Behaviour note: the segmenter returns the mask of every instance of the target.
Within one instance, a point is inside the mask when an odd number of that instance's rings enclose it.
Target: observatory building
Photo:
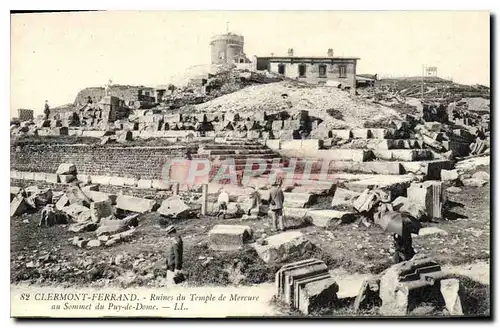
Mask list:
[[[244,52],[244,37],[230,32],[212,37],[210,44],[211,48],[211,64],[232,64],[251,63]]]

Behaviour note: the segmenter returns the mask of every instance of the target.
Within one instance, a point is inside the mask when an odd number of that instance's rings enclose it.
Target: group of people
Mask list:
[[[273,184],[270,190],[268,199],[269,209],[269,215],[271,219],[273,231],[284,231],[285,229],[283,220],[283,216],[284,194],[282,188],[283,181],[281,179],[277,179]],[[216,216],[222,219],[225,219],[227,214],[229,199],[229,195],[225,189],[221,189],[216,202],[218,211]],[[258,213],[262,199],[261,201],[260,193],[257,188],[252,187],[253,190],[250,195],[250,206],[245,210],[245,214],[250,215],[254,209]]]

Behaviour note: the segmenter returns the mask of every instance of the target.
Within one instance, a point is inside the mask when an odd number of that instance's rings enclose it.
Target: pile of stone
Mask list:
[[[298,310],[307,315],[319,310],[331,309],[335,304],[339,288],[333,277],[330,274],[326,265],[323,261],[315,259],[309,259],[287,264],[281,267],[275,275],[275,286],[276,290],[275,294],[276,298],[284,304]]]
[[[450,279],[441,269],[440,265],[431,259],[418,255],[410,260],[392,266],[383,272],[377,277],[365,280],[355,300],[354,307],[356,311],[364,310],[376,304],[381,304],[380,311],[382,315],[393,316],[404,316],[423,303],[429,303],[436,307],[445,307],[450,315],[463,315],[461,300],[463,290],[460,285],[460,281],[454,278]]]

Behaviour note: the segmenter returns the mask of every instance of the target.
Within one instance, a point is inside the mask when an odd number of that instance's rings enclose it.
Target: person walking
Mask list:
[[[183,257],[183,240],[177,232],[176,226],[171,225],[166,228],[166,233],[169,240],[169,245],[167,249],[167,257],[166,261],[167,271],[167,281],[168,285],[173,285],[177,283],[179,279],[182,275]]]
[[[283,220],[283,211],[284,195],[282,189],[282,180],[277,180],[273,184],[272,188],[271,188],[268,201],[269,201],[270,217],[271,215],[272,225],[273,231],[285,231]]]

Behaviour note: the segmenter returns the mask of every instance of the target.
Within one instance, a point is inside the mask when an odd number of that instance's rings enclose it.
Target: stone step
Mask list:
[[[392,200],[399,196],[406,196],[406,189],[410,186],[412,182],[417,181],[421,181],[423,178],[423,176],[410,175],[376,175],[369,178],[363,179],[355,181],[346,182],[345,187],[350,190],[357,192],[362,192],[366,189],[371,188],[378,188],[383,189],[390,192]]]
[[[437,160],[422,161],[406,162],[401,162],[401,166],[403,167],[403,173],[406,174],[411,173],[418,174],[422,174],[426,179],[435,180],[440,180],[441,176],[441,169],[450,170],[455,167],[454,163],[450,160],[437,159]]]
[[[356,139],[352,140],[346,144],[341,145],[339,148],[342,149],[378,149],[382,150],[395,149],[419,149],[423,148],[422,141],[417,139]],[[326,146],[329,142],[325,142]],[[331,148],[337,148],[336,146]]]
[[[269,149],[264,146],[260,144],[251,144],[247,145],[237,144],[207,144],[199,146],[199,149],[208,150],[229,149]]]
[[[427,149],[404,149],[384,150],[374,149],[373,152],[374,156],[378,159],[391,161],[392,160],[406,161],[408,162],[425,160],[429,160],[433,159],[433,155],[431,150]]]
[[[279,152],[281,155],[293,158],[316,159],[327,160],[362,162],[367,161],[373,159],[373,155],[372,150],[360,149],[309,149],[304,148],[300,149],[280,150]]]

